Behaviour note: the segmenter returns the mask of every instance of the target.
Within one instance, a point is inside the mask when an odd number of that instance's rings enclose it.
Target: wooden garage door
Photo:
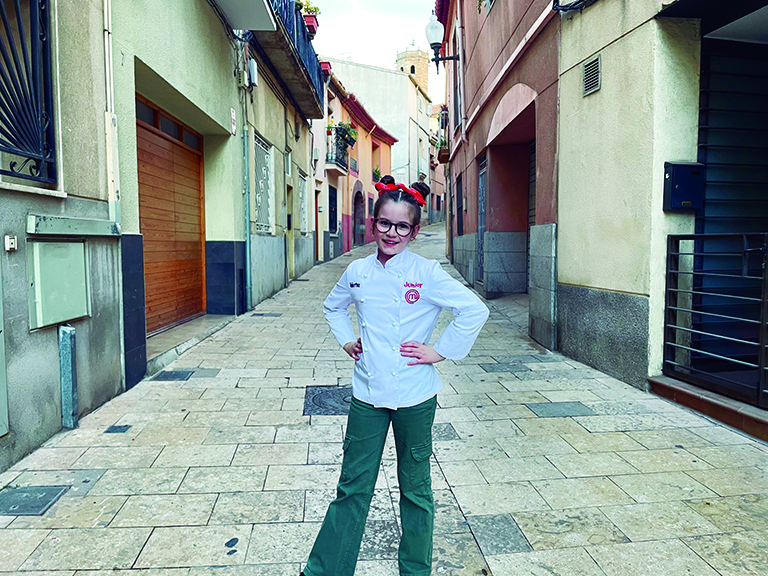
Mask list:
[[[148,335],[198,315],[205,310],[204,289],[204,271],[203,216],[200,154],[156,129],[140,121],[137,126],[140,223],[144,244],[147,329]]]

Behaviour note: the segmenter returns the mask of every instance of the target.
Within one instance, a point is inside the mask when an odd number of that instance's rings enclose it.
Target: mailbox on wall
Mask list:
[[[35,329],[89,316],[91,311],[86,241],[29,241],[28,246],[29,300],[30,329]]]
[[[699,210],[703,208],[706,165],[699,163],[673,162],[665,162],[663,206],[663,211],[681,211],[685,212]]]

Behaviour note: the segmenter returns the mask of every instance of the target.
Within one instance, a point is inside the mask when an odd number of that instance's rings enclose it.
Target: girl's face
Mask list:
[[[391,258],[403,251],[416,236],[420,228],[419,226],[412,226],[413,216],[413,208],[408,202],[385,201],[381,206],[377,217],[378,221],[373,223],[373,235],[378,247],[378,259],[383,265]],[[397,231],[397,224],[401,225],[405,224],[411,227],[411,232],[404,236],[400,236]],[[387,223],[393,224],[386,233],[380,230],[385,229]]]

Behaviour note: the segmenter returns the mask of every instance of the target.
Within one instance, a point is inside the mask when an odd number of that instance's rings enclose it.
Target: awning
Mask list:
[[[230,25],[237,30],[276,31],[276,24],[272,15],[269,0],[214,0],[226,17]]]

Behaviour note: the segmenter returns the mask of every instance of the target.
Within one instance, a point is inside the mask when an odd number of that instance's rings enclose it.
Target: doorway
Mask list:
[[[137,96],[137,144],[139,191],[139,218],[141,232],[144,238],[144,267],[146,302],[146,330],[148,336],[199,316],[205,312],[205,263],[202,140],[201,136],[145,99]]]
[[[354,246],[361,246],[365,244],[365,205],[362,191],[357,191],[354,198]]]

